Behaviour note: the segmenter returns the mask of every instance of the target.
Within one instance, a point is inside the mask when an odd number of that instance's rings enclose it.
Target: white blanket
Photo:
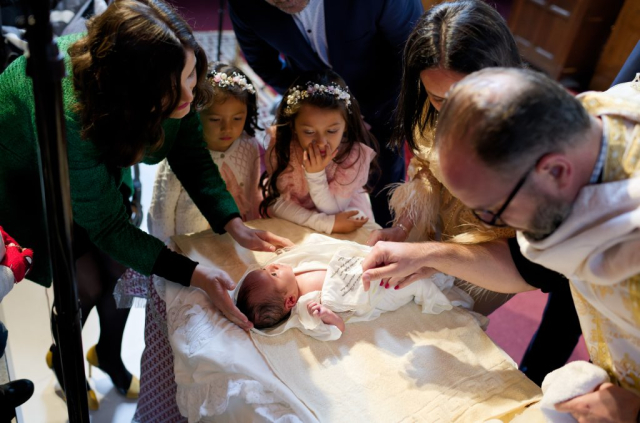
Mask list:
[[[169,334],[174,351],[179,408],[192,421],[224,414],[230,402],[243,401],[256,413],[252,421],[303,422],[330,421],[389,421],[390,412],[401,421],[399,410],[405,410],[403,416],[412,421],[412,415],[431,421],[478,421],[520,410],[539,399],[540,392],[488,338],[469,314],[455,309],[436,316],[422,315],[418,306],[412,303],[375,321],[352,324],[340,340],[327,343],[319,342],[297,331],[289,331],[283,336],[262,338],[271,340],[270,346],[260,341],[260,350],[269,358],[266,362],[247,334],[219,315],[200,291],[167,283],[166,293]],[[204,233],[174,238],[180,249],[190,257],[202,263],[219,265],[238,281],[248,265],[266,262],[271,256],[265,253],[254,253],[237,246],[229,237]],[[250,222],[252,226],[268,229],[299,244],[311,232],[288,222],[274,219]],[[325,345],[332,353],[315,356],[327,358],[313,363],[307,360]],[[366,229],[351,235],[352,240],[364,242],[369,234]],[[365,413],[342,412],[353,405],[358,410],[372,408]],[[342,386],[358,386],[358,390],[335,389]],[[278,349],[282,359],[279,363],[272,347]],[[378,372],[382,386],[374,386]],[[374,362],[387,365],[375,367]],[[351,364],[358,366],[349,371]],[[379,409],[389,410],[378,414]]]

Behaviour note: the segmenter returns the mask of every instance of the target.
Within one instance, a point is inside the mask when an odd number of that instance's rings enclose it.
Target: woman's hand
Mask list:
[[[343,234],[350,233],[362,227],[366,222],[367,224],[369,218],[365,217],[353,218],[361,212],[354,210],[350,210],[348,211],[342,212],[335,215],[335,220],[333,228],[331,233],[338,233]]]
[[[245,248],[256,251],[263,251],[272,252],[279,248],[286,247],[290,247],[294,245],[289,239],[278,236],[270,232],[250,228],[245,225],[240,218],[235,218],[225,225],[225,229],[234,239],[237,243]]]
[[[408,216],[403,214],[395,222],[393,227],[380,230],[376,230],[371,233],[367,241],[367,245],[374,246],[378,241],[401,242],[405,242],[414,226],[412,219]]]
[[[333,159],[338,151],[338,149],[332,152],[330,144],[325,144],[326,149],[323,156],[318,145],[313,141],[303,153],[303,167],[307,173],[315,173],[323,171]]]
[[[428,254],[424,244],[416,243],[404,243],[378,242],[364,260],[362,266],[364,272],[362,278],[365,291],[369,290],[371,281],[377,280],[381,280],[380,284],[386,288],[402,288],[412,283],[417,280],[429,277],[438,271],[425,265]]]
[[[408,237],[408,233],[402,227],[398,226],[392,226],[394,227],[372,231],[367,241],[367,245],[374,246],[377,242],[381,241],[396,242],[404,242]]]
[[[244,330],[248,331],[254,326],[248,319],[234,304],[228,292],[230,290],[234,289],[236,285],[231,279],[228,274],[220,269],[197,265],[191,278],[191,286],[202,289],[210,298],[216,308],[222,312],[229,320],[237,325]]]

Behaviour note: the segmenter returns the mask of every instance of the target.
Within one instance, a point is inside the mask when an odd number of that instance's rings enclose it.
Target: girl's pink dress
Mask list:
[[[326,176],[330,192],[335,196],[345,198],[352,198],[348,208],[356,208],[366,214],[372,220],[373,214],[369,199],[364,188],[368,181],[370,166],[376,154],[374,150],[364,144],[357,142],[352,148],[348,156],[342,163],[330,162],[325,169]],[[277,185],[283,200],[293,202],[308,210],[318,210],[311,197],[302,162],[303,149],[298,142],[291,142],[291,151],[289,167],[279,176]],[[272,142],[267,152],[267,171],[271,175],[276,165],[276,156],[272,154],[274,143]]]

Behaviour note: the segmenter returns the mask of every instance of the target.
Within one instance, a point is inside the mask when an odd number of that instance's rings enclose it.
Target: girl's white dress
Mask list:
[[[379,281],[372,281],[370,290],[365,293],[362,281],[362,263],[367,254],[371,251],[371,247],[348,241],[338,240],[314,233],[304,243],[280,255],[270,262],[290,265],[296,273],[317,270],[327,270],[322,290],[308,293],[300,297],[288,320],[279,326],[258,332],[269,335],[275,335],[296,327],[304,333],[321,340],[336,340],[343,334],[336,326],[324,324],[319,317],[309,314],[306,305],[313,301],[321,303],[334,312],[340,313],[345,322],[369,321],[375,319],[385,312],[394,311],[413,300],[422,307],[423,314],[438,314],[455,306],[471,309],[473,305],[473,299],[463,291],[455,286],[453,277],[440,273],[413,283],[402,289],[385,289],[379,286]],[[235,291],[240,288],[244,275]],[[245,275],[256,268],[250,268]]]
[[[168,243],[171,236],[178,234],[185,234],[203,231],[210,227],[208,223],[171,169],[167,161],[163,160],[159,166],[153,191],[153,195],[148,217],[148,225],[149,233]],[[243,220],[247,221],[259,218],[258,208],[262,198],[261,190],[258,188],[260,175],[260,153],[258,141],[244,132],[225,152],[210,151],[212,157],[237,205]]]

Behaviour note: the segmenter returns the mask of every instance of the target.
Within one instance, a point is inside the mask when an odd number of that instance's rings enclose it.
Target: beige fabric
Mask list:
[[[539,388],[518,371],[483,332],[468,313],[455,309],[436,315],[422,316],[418,305],[411,303],[394,312],[384,314],[376,321],[349,325],[341,339],[333,342],[316,341],[296,331],[289,331],[278,337],[266,337],[252,333],[254,342],[278,377],[308,406],[321,422],[388,422],[411,421],[452,422],[479,422],[518,410],[539,399]]]
[[[252,333],[252,339],[275,374],[321,422],[458,421],[476,422],[520,411],[527,405],[540,399],[541,390],[515,368],[514,363],[499,350],[466,312],[455,310],[436,316],[422,315],[418,306],[412,303],[395,312],[387,313],[376,321],[349,325],[342,338],[333,342],[320,342],[297,331],[290,331],[281,336],[269,338]],[[237,280],[243,273],[247,265],[268,260],[273,254],[251,252],[236,245],[228,235],[218,237],[206,232],[201,234],[173,237],[179,248],[194,260],[221,267]],[[248,222],[250,226],[271,231],[299,243],[312,231],[279,219]],[[336,237],[363,243],[367,238],[372,225],[353,234]],[[199,364],[191,363],[196,369]]]

